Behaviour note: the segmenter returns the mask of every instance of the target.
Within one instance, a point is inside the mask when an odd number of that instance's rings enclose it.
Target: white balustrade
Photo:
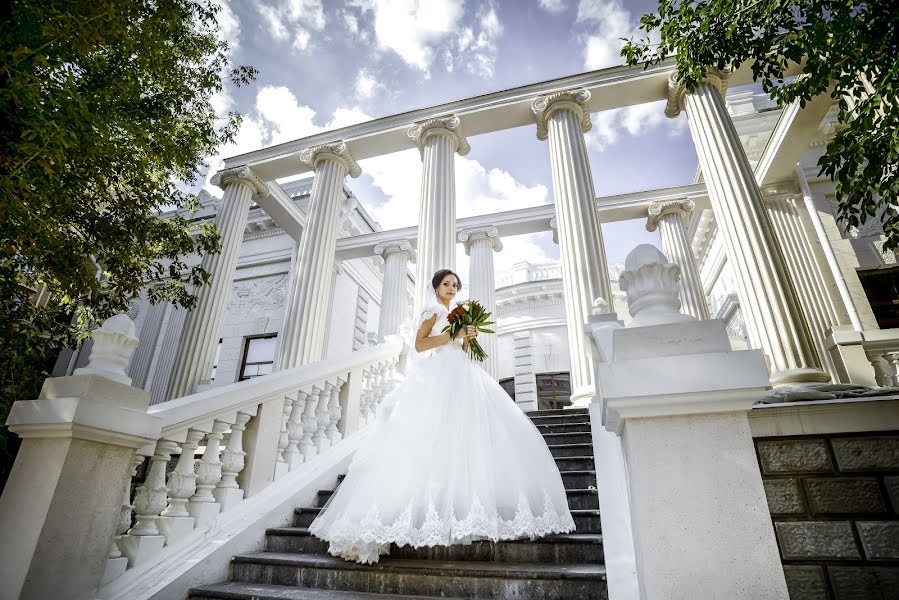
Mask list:
[[[330,447],[329,441],[325,434],[326,429],[330,421],[330,416],[328,408],[328,403],[330,399],[329,386],[333,385],[326,381],[323,386],[313,386],[313,391],[312,395],[316,400],[316,408],[315,412],[316,422],[316,428],[312,438],[318,453],[325,451]]]
[[[212,494],[221,507],[221,511],[224,512],[244,498],[244,491],[240,489],[236,479],[245,466],[245,458],[247,454],[243,448],[243,436],[247,423],[254,415],[247,412],[239,411],[236,420],[231,427],[231,431],[226,448],[221,455],[221,479]]]
[[[338,425],[342,415],[342,410],[340,404],[340,392],[345,382],[344,379],[338,378],[332,387],[328,408],[330,421],[326,430],[326,434],[331,446],[335,445],[342,439],[342,435],[338,428]]]

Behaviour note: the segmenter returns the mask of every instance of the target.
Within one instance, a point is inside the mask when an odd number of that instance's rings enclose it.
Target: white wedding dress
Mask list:
[[[467,356],[459,341],[438,347],[410,366],[405,380],[383,402],[370,437],[358,449],[345,478],[320,515],[310,525],[311,534],[329,542],[329,553],[350,560],[372,563],[388,552],[391,543],[416,547],[457,544],[482,539],[495,541],[530,538],[575,530],[559,470],[539,431],[496,381]],[[430,335],[439,335],[446,324],[447,308],[437,303],[423,311],[418,324],[437,313],[438,317]]]

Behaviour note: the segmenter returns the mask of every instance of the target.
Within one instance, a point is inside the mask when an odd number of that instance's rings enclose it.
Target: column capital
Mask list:
[[[245,185],[251,188],[254,194],[260,197],[267,197],[270,192],[268,187],[264,181],[254,173],[250,167],[246,166],[239,167],[223,170],[215,174],[211,179],[211,183],[219,187],[224,190],[229,186],[236,183]]]
[[[552,232],[553,242],[558,245],[559,244],[558,229],[558,216],[553,216],[549,222],[549,226]]]
[[[695,203],[691,200],[686,199],[682,200],[676,200],[652,203],[647,210],[648,216],[646,227],[647,231],[651,232],[656,230],[659,222],[663,216],[670,214],[676,214],[682,219],[690,212],[695,209]]]
[[[783,181],[765,185],[760,187],[764,200],[771,200],[781,198],[793,198],[801,195],[801,191],[797,182],[793,181]]]
[[[331,160],[339,163],[346,167],[348,174],[354,178],[358,177],[361,173],[361,169],[352,156],[345,142],[341,141],[337,141],[305,149],[300,156],[300,161],[316,170],[321,161],[326,160]]]
[[[538,97],[532,102],[531,107],[536,119],[537,129],[537,136],[539,140],[546,140],[548,136],[547,124],[552,115],[559,110],[570,110],[578,116],[582,132],[586,133],[591,129],[592,125],[587,104],[592,95],[587,89],[573,89]]]
[[[461,119],[453,114],[449,116],[432,119],[412,125],[407,131],[407,135],[416,145],[423,155],[425,143],[428,138],[435,135],[443,135],[452,139],[455,144],[455,151],[464,156],[470,152],[470,146],[462,129]]]
[[[677,78],[676,73],[672,73],[668,80],[667,101],[665,111],[665,115],[670,118],[676,118],[685,108],[684,100],[687,93],[686,86]],[[713,67],[709,67],[704,78],[700,83],[710,84],[723,98],[727,89],[731,72],[729,69],[721,70]]]
[[[499,233],[497,228],[492,226],[475,228],[464,230],[458,234],[458,240],[465,246],[466,255],[470,255],[470,250],[471,246],[475,241],[482,240],[486,240],[492,247],[495,252],[499,252],[503,248]]]
[[[396,253],[404,253],[412,263],[416,263],[416,254],[410,242],[404,239],[387,241],[376,244],[373,250],[374,254],[382,256],[386,260],[388,255]]]

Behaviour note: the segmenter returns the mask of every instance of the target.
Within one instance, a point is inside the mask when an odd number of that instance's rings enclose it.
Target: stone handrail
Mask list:
[[[214,527],[218,514],[232,509],[247,498],[274,484],[278,479],[340,443],[347,436],[370,423],[381,400],[393,387],[403,345],[396,340],[350,354],[207,390],[150,407],[148,414],[161,420],[161,432],[157,441],[136,450],[132,464],[132,478],[146,457],[150,462],[131,502],[131,481],[125,486],[119,524],[101,585],[109,585],[130,569],[144,571],[165,558],[169,550],[191,534]]]

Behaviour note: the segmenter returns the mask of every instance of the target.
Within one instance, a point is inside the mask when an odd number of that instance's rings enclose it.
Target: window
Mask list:
[[[247,337],[245,341],[243,356],[240,371],[239,380],[244,380],[272,373],[275,354],[276,338],[278,334],[266,334],[261,336]]]
[[[538,409],[540,410],[565,408],[571,404],[570,398],[571,394],[570,375],[568,372],[555,372],[553,373],[541,373],[536,375],[536,380],[538,400]]]
[[[515,399],[515,383],[514,378],[507,378],[499,380],[500,385],[513,400]]]
[[[219,362],[222,346],[223,339],[219,339],[214,356],[213,364],[211,369],[210,378],[209,376],[210,381],[215,381],[216,377],[217,369]]]

